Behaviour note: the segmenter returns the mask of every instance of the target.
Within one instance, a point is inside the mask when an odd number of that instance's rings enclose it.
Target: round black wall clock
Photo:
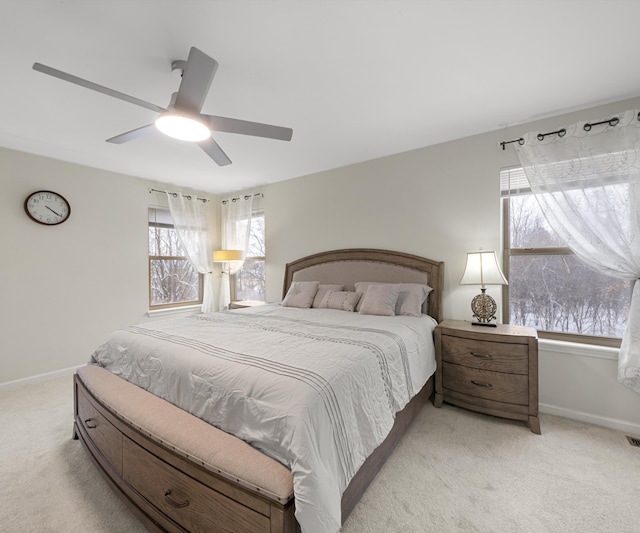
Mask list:
[[[68,201],[61,195],[55,192],[49,191],[36,191],[28,196],[25,200],[24,207],[27,214],[32,220],[38,223],[46,225],[54,225],[61,224],[69,218],[71,209]]]

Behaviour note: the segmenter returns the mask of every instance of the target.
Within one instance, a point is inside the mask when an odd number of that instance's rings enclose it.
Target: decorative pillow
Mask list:
[[[325,295],[329,291],[344,291],[344,285],[332,284],[324,284],[320,283],[318,287],[318,290],[311,307],[315,308],[322,307],[321,304]]]
[[[412,316],[421,316],[422,306],[428,295],[433,290],[429,285],[414,283],[400,283],[396,284],[372,282],[358,282],[354,285],[357,291],[366,292],[367,288],[372,285],[394,285],[400,287],[400,294],[396,303],[395,315]],[[363,301],[361,300],[356,310],[359,311]]]
[[[302,282],[302,281],[297,282],[293,281],[282,303],[282,306],[287,307],[310,308],[318,290],[319,282],[317,281]]]
[[[322,301],[319,307],[326,308],[343,310],[352,312],[355,310],[356,306],[362,295],[360,292],[340,291],[327,291],[324,296]]]
[[[400,283],[400,293],[396,306],[397,304],[396,314],[407,316],[421,316],[422,312],[422,306],[428,295],[433,289],[429,286],[424,284]]]
[[[387,316],[395,316],[395,308],[400,293],[400,289],[398,285],[390,284],[370,284],[364,293],[359,306],[359,310],[360,314]]]

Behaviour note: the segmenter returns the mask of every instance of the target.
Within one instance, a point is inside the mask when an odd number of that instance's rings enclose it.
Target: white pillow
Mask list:
[[[332,284],[324,284],[320,283],[318,287],[318,290],[313,301],[312,306],[314,308],[322,307],[321,304],[325,295],[329,291],[344,291],[344,285]]]
[[[282,303],[282,306],[287,307],[310,308],[318,289],[319,283],[318,281],[300,282],[293,281]]]
[[[422,306],[429,294],[433,289],[429,286],[425,284],[411,283],[401,283],[395,284],[371,282],[357,282],[354,287],[358,291],[365,292],[370,285],[397,285],[400,289],[400,294],[396,303],[395,314],[406,316],[421,316],[422,312]],[[357,309],[358,311],[362,303],[362,299]]]
[[[422,312],[422,307],[429,294],[433,289],[429,286],[424,284],[402,283],[400,284],[400,293],[397,304],[400,310],[396,314],[407,316],[421,316]]]
[[[319,307],[326,308],[343,310],[352,312],[355,310],[356,306],[362,295],[360,292],[340,291],[327,291],[324,296],[322,301]]]
[[[400,293],[400,289],[398,285],[390,284],[370,284],[367,288],[358,307],[361,314],[370,315],[391,316],[395,316],[395,308]]]

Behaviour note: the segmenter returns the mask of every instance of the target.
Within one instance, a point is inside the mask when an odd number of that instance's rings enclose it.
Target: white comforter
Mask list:
[[[327,309],[300,309],[271,304],[250,309],[192,316],[188,318],[151,322],[117,331],[92,356],[91,361],[245,441],[286,465],[293,474],[297,519],[304,533],[335,533],[341,528],[341,495],[353,476],[369,454],[384,440],[393,425],[395,413],[402,409],[435,370],[432,335],[435,321],[429,317],[380,317]]]

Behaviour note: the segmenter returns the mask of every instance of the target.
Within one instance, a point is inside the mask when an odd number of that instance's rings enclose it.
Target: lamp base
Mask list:
[[[474,297],[471,303],[471,308],[473,312],[473,316],[477,321],[472,323],[472,325],[479,325],[483,326],[496,327],[496,324],[491,322],[496,319],[495,314],[497,310],[497,305],[494,299],[490,296],[486,294],[486,288],[481,288],[481,294]]]

